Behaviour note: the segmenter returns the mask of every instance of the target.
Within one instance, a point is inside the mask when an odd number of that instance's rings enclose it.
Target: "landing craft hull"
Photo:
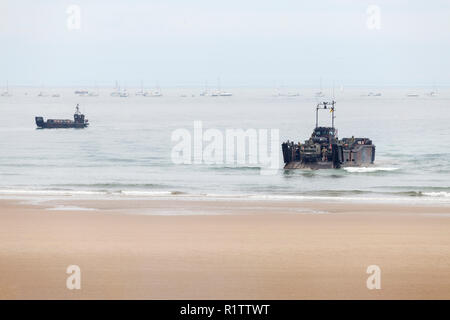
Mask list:
[[[46,122],[45,123],[38,125],[37,125],[39,129],[47,129],[66,128],[85,128],[89,125],[87,124],[81,124],[77,123],[71,124],[50,124]]]
[[[299,161],[294,161],[287,163],[284,167],[284,169],[310,169],[314,170],[323,169],[330,169],[335,168],[332,162],[331,161],[321,162],[310,163],[306,163]]]
[[[336,166],[330,161],[323,162],[307,163],[302,162],[298,161],[294,161],[287,163],[284,167],[284,169],[309,169],[313,170],[324,169],[335,169],[349,167],[365,167],[373,165],[373,163],[369,162],[365,163],[349,164],[341,164],[340,166]]]
[[[289,161],[285,164],[284,169],[310,169],[314,170],[323,169],[328,169],[348,167],[364,167],[368,166],[373,165],[375,158],[375,145],[359,145],[354,148],[348,149],[340,148],[341,155],[338,156],[337,159],[330,159],[333,161],[319,161],[321,160],[307,162],[300,160]]]

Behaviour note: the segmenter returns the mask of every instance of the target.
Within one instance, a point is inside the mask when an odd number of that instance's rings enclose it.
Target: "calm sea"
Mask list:
[[[111,89],[100,89],[99,97],[81,97],[74,94],[74,89],[45,89],[49,95],[59,93],[60,97],[38,97],[39,88],[12,88],[10,97],[0,97],[0,195],[5,198],[16,194],[85,197],[209,197],[213,198],[327,200],[422,202],[450,205],[450,90],[441,88],[436,96],[426,96],[427,89],[352,89],[336,90],[336,124],[340,137],[370,137],[376,146],[376,163],[374,167],[364,168],[314,171],[308,170],[284,171],[280,150],[280,169],[273,174],[262,174],[258,165],[250,164],[238,165],[174,164],[170,156],[175,143],[170,140],[174,130],[183,128],[193,132],[194,121],[202,121],[204,130],[211,128],[223,132],[227,129],[279,129],[280,143],[288,139],[298,141],[308,139],[315,125],[315,105],[318,101],[312,89],[284,90],[301,94],[295,97],[275,96],[272,89],[232,89],[232,97],[201,97],[199,89],[166,89],[161,97],[134,96],[135,90],[129,90],[129,98],[111,97]],[[71,118],[78,102],[90,123],[89,129],[67,129],[37,130],[33,117],[40,115],[46,118]],[[329,113],[322,113],[321,123],[329,125]],[[367,96],[370,91],[381,92],[382,96]],[[407,93],[418,93],[419,97],[407,97]]]

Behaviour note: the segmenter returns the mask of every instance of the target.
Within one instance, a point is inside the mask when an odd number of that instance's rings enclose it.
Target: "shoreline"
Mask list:
[[[0,200],[0,299],[450,299],[450,293],[450,209],[446,207],[335,203],[252,201],[207,201],[133,200],[125,201],[85,200],[78,206],[89,205],[97,210],[69,210],[74,204],[71,200],[51,205],[67,205],[68,210],[47,210],[49,204],[24,204],[17,200]],[[67,290],[66,285],[66,268],[70,265],[81,266],[82,290]],[[381,290],[368,290],[366,268],[371,265],[378,265],[381,269]]]
[[[175,191],[97,191],[71,190],[28,190],[21,192],[16,191],[11,192],[0,189],[0,200],[20,200],[27,204],[38,204],[44,202],[53,203],[67,202],[77,202],[116,201],[135,202],[142,201],[146,202],[157,201],[176,201],[187,202],[191,201],[218,202],[237,202],[286,203],[309,204],[307,203],[324,204],[340,204],[376,206],[392,205],[399,206],[450,207],[450,198],[446,192],[432,192],[436,195],[429,195],[414,191],[414,194],[404,195],[399,195],[371,196],[369,191],[366,196],[358,193],[354,195],[302,195],[286,194],[282,195],[278,194],[219,194],[221,193],[207,194],[201,193],[197,194]]]
[[[446,202],[419,203],[350,201],[345,199],[323,200],[318,201],[312,200],[282,199],[261,199],[226,197],[179,196],[174,194],[173,196],[135,197],[131,196],[94,198],[90,197],[79,197],[63,196],[56,198],[51,196],[31,197],[21,196],[4,198],[0,198],[0,206],[6,203],[48,211],[90,212],[107,213],[149,215],[223,215],[233,214],[235,215],[275,213],[279,214],[330,214],[345,213],[350,214],[356,212],[360,214],[370,213],[383,214],[384,211],[399,214],[425,214],[430,213],[435,214],[450,215],[450,207]]]

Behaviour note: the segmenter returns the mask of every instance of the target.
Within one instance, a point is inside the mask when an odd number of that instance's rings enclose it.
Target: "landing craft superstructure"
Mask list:
[[[335,112],[335,101],[329,102],[321,102],[316,107],[316,126],[309,140],[307,140],[302,144],[301,142],[295,143],[291,141],[283,142],[282,147],[283,157],[285,165],[284,169],[297,169],[308,168],[312,169],[331,168],[338,168],[352,166],[364,166],[373,164],[375,157],[375,146],[369,138],[357,138],[353,137],[349,138],[338,139],[337,132],[334,126]],[[332,127],[322,127],[318,125],[318,116],[319,110],[330,110],[332,121]]]

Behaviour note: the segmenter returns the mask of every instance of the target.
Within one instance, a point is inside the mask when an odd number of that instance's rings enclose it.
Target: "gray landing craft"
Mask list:
[[[282,143],[282,149],[285,166],[284,169],[298,169],[307,168],[312,169],[333,168],[365,166],[373,164],[375,159],[375,146],[369,138],[345,138],[338,140],[337,131],[334,126],[335,113],[335,101],[319,103],[316,107],[316,126],[310,138],[303,143],[296,143],[289,141]],[[318,122],[318,114],[319,110],[330,110],[332,121],[332,127],[319,127]]]
[[[66,119],[49,119],[45,122],[43,118],[39,116],[35,118],[36,125],[40,128],[83,128],[88,127],[89,123],[87,119],[85,119],[85,115],[79,111],[79,106],[77,103],[76,107],[76,111],[74,115],[74,120]]]

